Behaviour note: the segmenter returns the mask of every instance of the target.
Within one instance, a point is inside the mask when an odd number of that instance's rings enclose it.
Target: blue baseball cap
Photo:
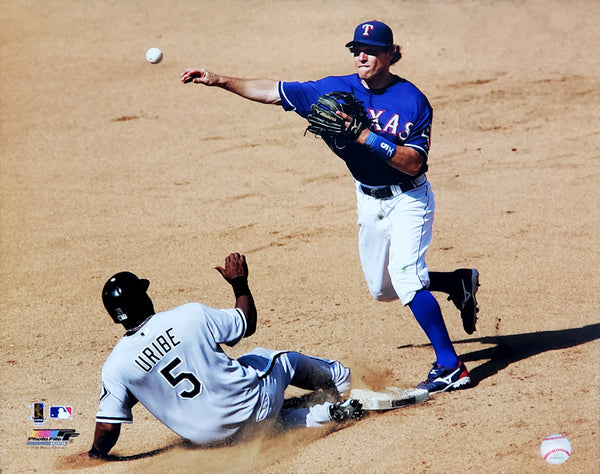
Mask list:
[[[351,47],[357,44],[361,44],[372,45],[382,47],[388,47],[393,46],[393,33],[389,26],[379,21],[374,20],[372,21],[364,22],[357,26],[354,33],[354,40],[344,45],[347,47]]]

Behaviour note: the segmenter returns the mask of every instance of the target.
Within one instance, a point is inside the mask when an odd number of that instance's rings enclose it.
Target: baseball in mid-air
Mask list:
[[[146,51],[146,60],[153,64],[157,64],[161,61],[163,57],[163,53],[162,52],[159,48],[155,47],[152,47]]]

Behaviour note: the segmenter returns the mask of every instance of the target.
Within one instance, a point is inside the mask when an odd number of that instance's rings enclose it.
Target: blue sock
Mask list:
[[[448,334],[446,326],[438,302],[429,290],[424,289],[417,292],[413,300],[409,306],[419,324],[425,332],[431,342],[435,352],[438,364],[445,367],[457,367],[459,363],[458,358]]]

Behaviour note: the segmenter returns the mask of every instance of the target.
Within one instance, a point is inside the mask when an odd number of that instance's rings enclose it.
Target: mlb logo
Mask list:
[[[72,419],[72,407],[68,406],[50,406],[50,419]]]

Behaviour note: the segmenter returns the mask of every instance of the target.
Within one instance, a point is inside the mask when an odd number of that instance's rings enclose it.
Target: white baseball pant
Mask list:
[[[426,252],[431,242],[435,205],[434,195],[428,181],[416,188],[403,193],[398,186],[391,186],[395,196],[385,199],[378,199],[365,194],[360,190],[360,183],[355,181],[356,187],[359,233],[359,253],[363,271],[371,295],[378,301],[391,301],[399,298],[404,305],[409,304],[417,291],[429,287],[429,276],[426,261]]]

